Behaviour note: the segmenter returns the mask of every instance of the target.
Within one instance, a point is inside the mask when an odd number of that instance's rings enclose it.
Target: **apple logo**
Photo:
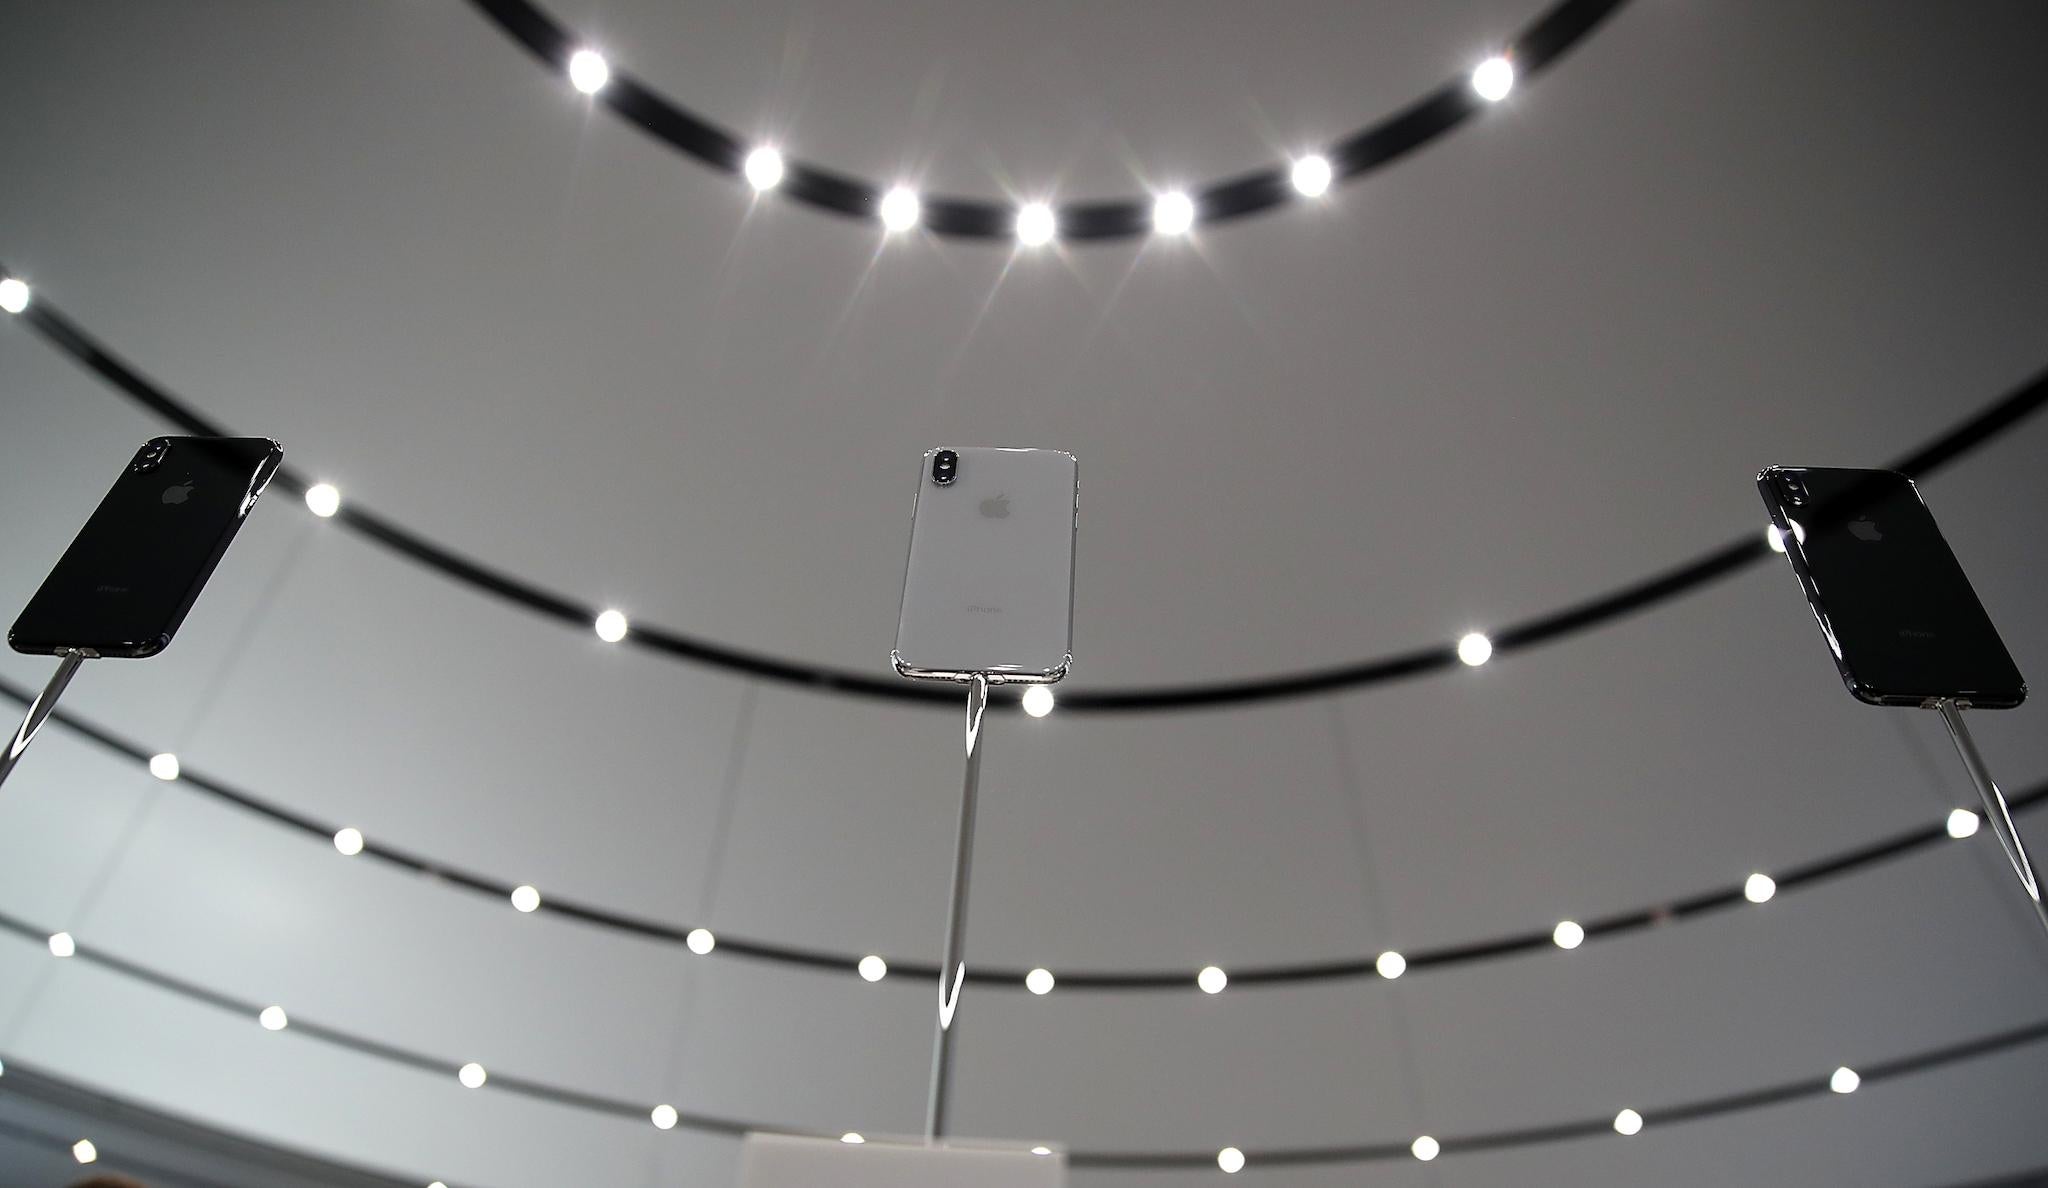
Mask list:
[[[1882,539],[1882,534],[1877,525],[1871,520],[1866,518],[1853,521],[1848,525],[1850,533],[1862,541],[1877,541]]]
[[[1000,494],[981,501],[980,506],[980,514],[987,518],[1007,518],[1009,514],[1009,502],[1006,494]]]
[[[189,479],[183,483],[168,487],[163,493],[161,499],[164,504],[181,504],[186,502],[192,490],[196,484]]]

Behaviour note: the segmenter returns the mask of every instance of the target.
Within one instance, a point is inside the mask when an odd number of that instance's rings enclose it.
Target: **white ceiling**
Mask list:
[[[1315,205],[1165,243],[1046,253],[908,239],[745,194],[582,101],[461,3],[17,5],[0,46],[0,259],[141,369],[365,504],[530,578],[692,633],[784,656],[886,673],[914,457],[935,443],[1057,445],[1084,463],[1075,688],[1249,676],[1420,645],[1575,600],[1762,525],[1750,477],[1767,463],[1879,464],[1969,414],[2048,363],[2048,179],[2039,4],[1633,4],[1541,81],[1427,151]],[[1787,574],[1772,566],[1622,623],[1487,666],[1354,695],[1176,715],[1000,717],[990,735],[969,958],[1009,967],[1224,967],[1449,944],[1665,901],[1933,821],[1970,795],[1931,716],[1859,707],[1842,693]],[[1936,1183],[2048,1164],[2028,1102],[2048,1090],[2038,1051],[2017,1052],[1826,1100],[1659,1129],[1654,1108],[1934,1047],[2039,1018],[2048,960],[1988,834],[1847,880],[1644,935],[1403,979],[1202,994],[972,993],[963,1017],[956,1121],[971,1134],[1147,1150],[1347,1143],[1528,1126],[1644,1109],[1644,1135],[1379,1166],[1383,1184]],[[566,895],[760,938],[932,960],[940,938],[958,772],[952,715],[760,687],[534,619],[407,565],[272,493],[163,658],[88,666],[66,704],[209,772],[391,843]],[[181,791],[53,727],[0,798],[0,907],[111,952],[332,1025],[576,1089],[827,1130],[914,1131],[921,1125],[930,988],[703,958],[536,916],[365,862]],[[555,2],[553,10],[642,77],[717,119],[838,169],[971,193],[1092,197],[1237,172],[1368,122],[1460,70],[1539,10],[1532,0],[1342,6]],[[521,1100],[281,1034],[0,937],[0,1053],[262,1138],[469,1185],[730,1183],[736,1145]],[[22,604],[134,444],[166,429],[12,323],[0,327],[0,609]],[[2033,421],[1929,482],[1927,494],[2024,670],[2048,668],[2047,421]],[[1976,727],[2010,786],[2048,775],[2041,700]],[[1287,1188],[1358,1182],[1359,1169],[1260,1170],[1250,1180]],[[1187,1185],[1217,1173],[1095,1172],[1081,1188]],[[6,654],[0,675],[39,685],[49,663]]]

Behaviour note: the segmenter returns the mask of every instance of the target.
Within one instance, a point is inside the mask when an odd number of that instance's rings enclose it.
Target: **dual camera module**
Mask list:
[[[1795,473],[1781,473],[1778,477],[1778,484],[1788,506],[1803,506],[1808,500],[1808,492],[1803,479]]]
[[[942,449],[934,452],[932,456],[931,475],[933,483],[938,486],[951,485],[957,474],[958,456],[955,451]]]
[[[165,438],[155,438],[146,443],[138,453],[131,468],[134,473],[146,473],[160,466],[168,452],[169,440]]]

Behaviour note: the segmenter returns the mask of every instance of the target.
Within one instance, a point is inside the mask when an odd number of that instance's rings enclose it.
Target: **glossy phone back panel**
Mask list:
[[[1052,682],[1064,676],[1071,659],[1074,547],[1077,512],[1077,461],[1069,452],[1042,449],[958,448],[957,475],[947,484],[934,481],[932,461],[938,450],[927,452],[920,469],[894,662],[903,675],[935,677],[985,672],[1020,681]]]
[[[1759,475],[1758,486],[1846,685],[1860,700],[1881,705],[1919,705],[1951,697],[1983,708],[2011,708],[2027,694],[2021,674],[1914,485],[1906,476],[1889,471],[1822,468],[1774,468]]]
[[[103,657],[152,656],[167,646],[282,458],[282,448],[265,438],[154,438],[138,451],[10,629],[9,644],[18,651],[45,655],[80,649]]]

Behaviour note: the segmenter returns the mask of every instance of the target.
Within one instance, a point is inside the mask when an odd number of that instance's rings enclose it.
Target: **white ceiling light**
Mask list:
[[[1581,945],[1586,937],[1582,926],[1571,920],[1560,921],[1553,931],[1553,941],[1558,947],[1568,950],[1575,949]]]
[[[706,955],[712,952],[716,945],[716,939],[713,933],[703,928],[694,928],[685,937],[687,947],[694,953],[700,955]]]
[[[888,970],[887,962],[881,957],[876,955],[863,956],[858,965],[858,972],[861,978],[870,983],[879,982],[886,977]]]
[[[880,201],[879,216],[886,230],[893,232],[907,231],[917,225],[921,216],[921,204],[917,194],[908,188],[899,186],[888,191]]]
[[[1774,552],[1782,554],[1787,551],[1784,542],[1782,534],[1775,524],[1767,525],[1765,534],[1768,547]]]
[[[679,1120],[679,1114],[674,1106],[666,1104],[660,1104],[651,1109],[650,1116],[653,1125],[662,1130],[668,1130],[674,1128]]]
[[[1218,1152],[1217,1161],[1219,1168],[1227,1174],[1234,1174],[1242,1170],[1246,1163],[1246,1159],[1242,1151],[1234,1147],[1225,1147]]]
[[[1172,236],[1184,234],[1190,230],[1194,222],[1195,210],[1192,200],[1184,193],[1176,191],[1158,195],[1155,199],[1152,211],[1153,228],[1156,233]]]
[[[1375,962],[1375,968],[1382,977],[1391,980],[1401,977],[1407,966],[1406,959],[1399,953],[1392,950],[1380,953]]]
[[[1491,658],[1493,646],[1489,638],[1481,633],[1473,632],[1465,635],[1458,641],[1457,652],[1459,659],[1468,666],[1477,666],[1485,664]]]
[[[338,852],[345,856],[354,856],[362,852],[364,845],[364,838],[362,833],[354,827],[343,827],[334,834],[333,843]]]
[[[73,956],[76,950],[74,938],[67,932],[60,931],[49,936],[47,943],[50,952],[54,957],[65,958]]]
[[[1055,986],[1055,977],[1049,970],[1042,968],[1034,968],[1028,972],[1024,980],[1026,988],[1033,994],[1042,996],[1049,993]]]
[[[1976,834],[1980,828],[1981,820],[1978,814],[1968,809],[1956,808],[1947,816],[1946,829],[1949,836],[1958,840],[1968,838]]]
[[[541,896],[537,889],[530,885],[521,885],[514,888],[509,897],[513,907],[524,914],[536,911],[541,904]]]
[[[338,489],[330,483],[321,482],[308,487],[305,496],[306,506],[317,516],[323,518],[332,517],[339,509],[341,498]]]
[[[1613,1124],[1615,1131],[1624,1136],[1633,1136],[1642,1130],[1644,1123],[1642,1116],[1635,1110],[1625,1108],[1616,1115]]]
[[[625,614],[615,609],[605,609],[595,619],[593,625],[595,631],[601,640],[610,643],[619,642],[625,637],[629,629],[629,624]]]
[[[569,59],[567,70],[570,81],[577,90],[587,95],[595,94],[606,86],[610,77],[608,62],[602,55],[586,48],[577,50]]]
[[[1434,1160],[1440,1152],[1440,1143],[1431,1136],[1424,1135],[1417,1138],[1411,1145],[1411,1151],[1417,1159],[1426,1162]]]
[[[177,756],[172,753],[160,753],[151,757],[148,763],[148,769],[153,776],[162,781],[173,781],[179,778],[180,766]]]
[[[1829,1082],[1831,1090],[1838,1094],[1847,1094],[1855,1092],[1860,1087],[1860,1074],[1845,1066],[1836,1069],[1831,1075]]]
[[[1776,894],[1776,883],[1769,875],[1756,873],[1749,876],[1745,883],[1743,892],[1746,899],[1753,903],[1760,904],[1767,902]]]
[[[72,1153],[75,1160],[81,1164],[91,1164],[97,1160],[98,1154],[95,1144],[88,1139],[80,1139],[72,1145]]]
[[[1031,685],[1022,696],[1022,706],[1026,713],[1035,718],[1043,718],[1051,712],[1055,704],[1055,696],[1048,685]]]
[[[1040,1156],[1048,1156],[1052,1153],[1050,1148],[1042,1145],[1035,1146],[1030,1149],[1032,1154]]]
[[[27,308],[32,296],[30,288],[25,282],[13,277],[0,279],[0,309],[11,314],[19,314]]]
[[[779,185],[784,178],[786,170],[784,161],[780,153],[772,147],[762,146],[751,151],[743,161],[743,171],[745,178],[756,191],[766,191]]]
[[[285,1029],[288,1025],[288,1017],[281,1006],[272,1005],[263,1008],[258,1017],[259,1024],[266,1030],[275,1032]]]
[[[1043,246],[1052,240],[1056,233],[1056,215],[1047,203],[1035,202],[1026,204],[1019,209],[1016,220],[1016,236],[1020,244],[1029,247]]]
[[[1209,994],[1220,993],[1228,985],[1228,977],[1222,969],[1212,965],[1204,968],[1198,973],[1197,984],[1202,991]]]
[[[858,1132],[850,1132],[843,1133],[840,1139],[841,1142],[850,1145],[860,1145],[865,1143],[865,1137]]]
[[[1290,171],[1290,181],[1296,191],[1306,197],[1315,197],[1324,194],[1331,184],[1333,173],[1330,161],[1319,155],[1311,154],[1295,160]]]
[[[482,1087],[487,1082],[487,1072],[479,1063],[471,1062],[463,1065],[458,1071],[458,1080],[466,1088],[474,1089]]]
[[[1504,98],[1512,89],[1517,75],[1512,63],[1506,56],[1496,55],[1485,60],[1472,73],[1470,81],[1473,89],[1481,98],[1491,102],[1496,102]]]

